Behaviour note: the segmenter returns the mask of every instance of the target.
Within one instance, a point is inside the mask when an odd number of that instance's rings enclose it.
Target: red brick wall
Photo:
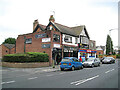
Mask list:
[[[97,55],[103,55],[105,53],[101,50],[97,50],[96,56]]]
[[[11,49],[10,50],[10,54],[14,54],[15,52],[15,47]]]
[[[10,54],[10,49],[9,49],[3,45],[2,46],[2,56],[9,54]]]
[[[19,35],[16,41],[16,53],[24,53],[24,36],[23,35]]]
[[[52,65],[52,49],[54,44],[60,44],[61,46],[62,41],[61,37],[61,33],[56,31],[52,31],[54,30],[50,31],[45,31],[47,32],[41,31],[29,34],[23,35],[19,35],[16,41],[16,53],[23,53],[24,51],[24,37],[25,35],[26,39],[28,38],[32,38],[32,43],[30,44],[26,44],[25,46],[26,52],[44,52],[45,50],[45,54],[46,52],[49,56],[49,64]],[[51,38],[51,42],[42,42],[42,38],[35,38],[35,35],[38,34],[42,34],[45,33],[48,35],[48,38]],[[60,42],[53,42],[53,34],[57,34],[60,35]],[[42,44],[51,44],[51,47],[49,48],[42,48]]]

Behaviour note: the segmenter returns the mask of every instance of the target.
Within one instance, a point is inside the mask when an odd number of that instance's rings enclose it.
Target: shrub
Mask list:
[[[120,54],[118,54],[117,53],[116,58],[120,58]]]
[[[49,60],[48,54],[44,53],[34,52],[26,52],[28,53],[23,53],[19,54],[21,53],[17,54],[10,54],[3,56],[3,57],[2,61],[7,62],[17,62],[21,63],[28,62],[48,62]]]

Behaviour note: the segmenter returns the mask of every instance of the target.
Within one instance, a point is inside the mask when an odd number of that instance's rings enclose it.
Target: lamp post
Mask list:
[[[116,30],[118,30],[118,28],[113,28],[115,29],[110,29],[109,32],[110,39],[111,37],[111,31]],[[112,50],[111,45],[111,40],[110,42],[110,54],[112,54],[111,48]]]

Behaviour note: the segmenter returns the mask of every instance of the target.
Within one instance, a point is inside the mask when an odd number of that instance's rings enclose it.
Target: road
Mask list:
[[[27,69],[21,69],[3,68],[2,71],[2,84],[1,82],[2,88],[118,88],[118,70],[120,70],[120,67],[118,67],[118,61],[117,59],[115,64],[103,64],[99,67],[89,68],[85,68],[81,70],[69,71],[63,71],[49,72],[45,72],[41,73],[39,68]],[[119,64],[120,66],[120,63]]]

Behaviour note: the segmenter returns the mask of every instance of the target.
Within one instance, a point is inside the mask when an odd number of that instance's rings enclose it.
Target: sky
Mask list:
[[[113,29],[110,34],[113,41],[113,45],[116,46],[118,46],[118,1],[120,0],[0,0],[0,44],[2,44],[6,38],[10,37],[15,38],[17,39],[18,35],[23,34],[32,33],[33,29],[33,24],[34,20],[38,19],[39,23],[45,25],[47,25],[49,22],[49,18],[51,14],[54,14],[56,24],[57,23],[59,23],[66,26],[72,27],[81,25],[85,25],[91,40],[95,40],[97,46],[101,45],[105,46],[106,44],[106,39],[110,29]],[[54,11],[55,13],[52,12]]]

